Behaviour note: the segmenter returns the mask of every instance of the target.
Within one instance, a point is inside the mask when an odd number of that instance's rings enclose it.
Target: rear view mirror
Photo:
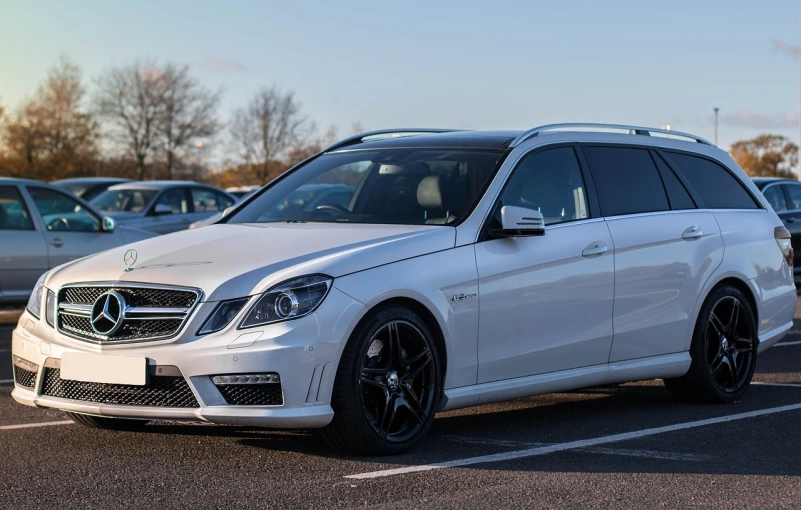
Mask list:
[[[490,234],[494,237],[498,238],[515,237],[541,236],[545,234],[544,218],[540,212],[532,209],[514,206],[503,206],[501,210],[502,229],[491,229]]]
[[[158,215],[171,214],[173,213],[172,207],[166,204],[157,204],[154,209],[154,214]]]
[[[106,216],[102,218],[102,230],[106,232],[112,232],[114,231],[116,226],[115,221],[113,218]]]

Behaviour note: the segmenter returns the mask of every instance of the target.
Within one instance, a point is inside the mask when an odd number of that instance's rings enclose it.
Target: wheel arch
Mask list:
[[[430,308],[419,300],[403,295],[387,297],[370,305],[351,329],[347,342],[343,343],[343,351],[346,343],[351,341],[353,334],[358,331],[365,322],[369,320],[376,311],[383,307],[395,305],[404,307],[416,313],[423,321],[433,336],[438,353],[441,373],[440,405],[444,398],[444,388],[448,366],[448,360],[447,343],[442,325]],[[341,351],[333,377],[335,379],[341,364]]]
[[[703,293],[701,294],[702,298],[697,301],[691,323],[691,327],[686,341],[685,350],[689,350],[693,335],[698,322],[699,315],[701,310],[713,292],[723,286],[729,285],[737,289],[744,294],[753,313],[757,331],[759,331],[759,308],[757,299],[758,291],[749,280],[738,274],[734,273],[730,273],[720,275],[716,278],[710,280]]]

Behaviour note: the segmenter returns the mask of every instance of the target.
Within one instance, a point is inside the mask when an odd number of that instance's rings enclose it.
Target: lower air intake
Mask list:
[[[14,365],[13,368],[14,376],[14,380],[17,385],[28,388],[34,388],[37,374],[36,371],[27,370],[16,365]]]
[[[280,381],[279,383],[254,384],[241,385],[243,384],[217,385],[218,389],[228,404],[233,405],[283,406],[283,395]]]
[[[199,408],[199,404],[186,381],[182,376],[151,376],[146,386],[85,382],[61,379],[59,368],[44,368],[43,395],[78,401],[129,406],[144,406],[182,408]]]

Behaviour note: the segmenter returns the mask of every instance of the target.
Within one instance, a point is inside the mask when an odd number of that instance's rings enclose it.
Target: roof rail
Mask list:
[[[363,142],[365,138],[379,137],[392,137],[409,136],[419,134],[430,134],[463,131],[459,129],[416,128],[403,128],[399,129],[388,129],[365,132],[345,138],[333,144],[322,152],[328,152],[359,143]]]
[[[617,124],[593,123],[560,123],[540,126],[529,130],[521,134],[511,142],[510,147],[513,148],[527,140],[534,137],[543,132],[563,129],[578,128],[574,130],[581,130],[581,128],[623,130],[629,134],[636,135],[649,136],[653,133],[659,133],[689,139],[695,142],[707,145],[714,145],[708,141],[695,135],[671,130],[655,128],[634,126]]]

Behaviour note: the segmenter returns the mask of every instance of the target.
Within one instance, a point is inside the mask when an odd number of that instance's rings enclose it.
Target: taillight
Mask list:
[[[789,267],[793,266],[794,253],[791,242],[791,233],[784,227],[776,227],[774,231],[775,239]]]

